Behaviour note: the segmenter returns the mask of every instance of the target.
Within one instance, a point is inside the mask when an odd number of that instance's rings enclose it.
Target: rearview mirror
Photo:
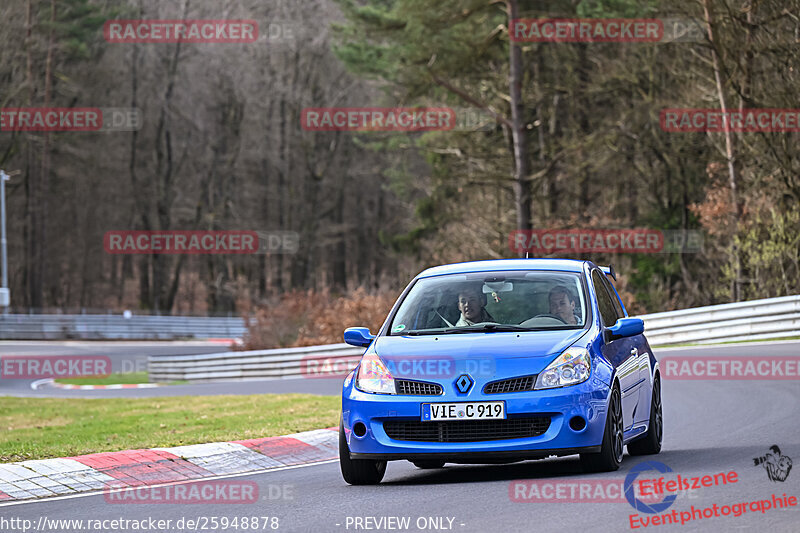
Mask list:
[[[620,318],[612,327],[608,328],[609,333],[614,337],[618,338],[623,337],[629,337],[642,334],[644,330],[644,323],[642,319],[636,318]]]
[[[489,294],[501,292],[509,292],[513,291],[513,286],[512,282],[502,281],[497,282],[485,282],[482,288],[482,293]]]
[[[344,341],[348,344],[359,347],[368,347],[371,343],[375,336],[371,334],[368,328],[364,327],[352,327],[346,329],[344,332]]]

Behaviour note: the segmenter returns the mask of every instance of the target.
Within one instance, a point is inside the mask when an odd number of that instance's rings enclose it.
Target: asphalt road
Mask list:
[[[236,517],[278,517],[278,531],[455,531],[464,532],[631,531],[631,515],[654,517],[635,510],[628,502],[592,503],[512,501],[516,481],[557,478],[564,483],[582,480],[623,480],[632,467],[650,459],[660,461],[685,478],[736,471],[736,482],[682,493],[666,512],[681,511],[734,505],[786,495],[800,498],[800,472],[796,466],[784,482],[770,481],[763,466],[754,466],[753,458],[763,456],[771,445],[779,445],[783,454],[800,462],[800,383],[793,381],[665,381],[663,386],[665,437],[661,455],[645,457],[626,457],[621,470],[610,474],[583,475],[576,457],[502,465],[450,465],[438,471],[423,471],[406,462],[390,462],[383,484],[371,487],[350,487],[342,481],[336,462],[237,477],[229,481],[255,481],[259,487],[260,501],[250,505],[123,504],[106,502],[102,494],[0,506],[0,530],[12,531],[10,519],[27,519],[36,525],[40,519],[143,520],[172,520],[171,524],[150,531],[185,531],[196,528],[178,527],[178,520],[199,520],[197,530],[213,530],[211,517],[230,522]],[[636,530],[677,531],[741,531],[787,532],[800,530],[800,506],[762,512],[750,508],[740,516],[704,518],[678,525],[651,525],[645,528],[638,521]],[[702,349],[703,355],[712,355],[719,350],[735,355],[797,355],[800,343],[783,343],[772,346],[754,345]],[[409,527],[379,528],[374,520],[409,517]],[[50,522],[48,531],[79,531],[76,526],[58,528]],[[696,352],[692,349],[671,350],[670,356]],[[260,522],[257,531],[273,531],[269,519],[265,529]],[[380,525],[398,526],[394,521]],[[659,477],[652,471],[646,477]]]

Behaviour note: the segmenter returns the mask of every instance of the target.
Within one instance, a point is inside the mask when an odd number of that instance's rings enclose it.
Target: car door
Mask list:
[[[633,414],[633,422],[634,426],[646,424],[649,418],[650,388],[651,365],[650,364],[649,348],[646,342],[644,335],[640,334],[630,338],[634,347],[637,351],[639,378],[637,384],[638,394],[639,398]],[[618,317],[626,317],[627,314],[620,300],[619,295],[607,276],[603,276],[603,280],[610,295]]]
[[[611,340],[606,336],[602,349],[603,356],[610,362],[615,369],[619,381],[622,403],[623,425],[626,432],[633,426],[635,410],[639,401],[639,388],[640,384],[638,348],[632,338],[626,337]],[[601,323],[605,327],[612,327],[620,317],[606,286],[605,275],[598,269],[593,269],[591,275],[598,305]]]

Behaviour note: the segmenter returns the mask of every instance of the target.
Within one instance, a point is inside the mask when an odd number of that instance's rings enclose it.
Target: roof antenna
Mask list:
[[[529,257],[529,250],[526,250],[526,259],[530,258]]]

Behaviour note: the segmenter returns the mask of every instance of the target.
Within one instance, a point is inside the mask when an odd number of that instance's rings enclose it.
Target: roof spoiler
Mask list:
[[[616,273],[614,268],[611,264],[607,267],[601,266],[600,268],[606,275],[610,275],[617,282],[617,278]]]

